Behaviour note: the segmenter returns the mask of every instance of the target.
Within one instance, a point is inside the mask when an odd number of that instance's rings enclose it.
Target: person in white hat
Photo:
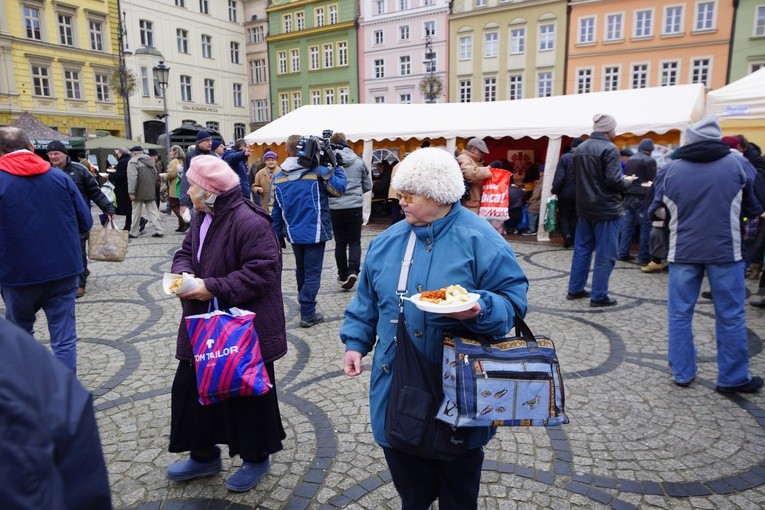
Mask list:
[[[467,184],[467,192],[461,202],[464,207],[476,213],[479,211],[482,191],[482,182],[491,176],[491,172],[488,166],[483,165],[484,158],[488,155],[489,151],[485,142],[479,138],[473,138],[468,142],[466,147],[457,158],[464,180]]]

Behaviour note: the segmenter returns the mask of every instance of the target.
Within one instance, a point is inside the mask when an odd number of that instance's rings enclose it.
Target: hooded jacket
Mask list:
[[[154,201],[156,196],[155,184],[157,179],[157,171],[153,159],[149,156],[145,154],[140,154],[131,158],[128,164],[127,172],[128,178],[128,193],[135,196],[135,201]]]
[[[589,221],[611,221],[619,219],[623,214],[623,196],[628,187],[628,183],[622,177],[619,153],[613,143],[609,141],[605,133],[595,131],[591,134],[590,138],[577,147],[573,156],[573,165],[576,182],[576,207],[578,216],[582,219]]]
[[[227,148],[224,152],[221,157],[238,176],[240,180],[240,187],[243,198],[250,198],[250,184],[246,161],[247,161],[244,150],[239,151]]]
[[[23,286],[43,283],[81,274],[83,268],[79,234],[86,234],[92,226],[92,216],[75,184],[67,174],[58,170],[51,171],[51,164],[29,151],[21,150],[0,157],[0,285]]]
[[[320,165],[310,169],[304,167],[299,164],[296,157],[288,157],[281,166],[281,171],[274,176],[272,183],[274,198],[272,211],[273,227],[278,237],[286,237],[293,244],[315,244],[332,239],[332,228],[328,197],[342,195],[346,188],[346,177],[343,169],[339,166],[332,170]]]
[[[186,272],[203,279],[206,287],[218,300],[219,308],[237,307],[255,312],[254,326],[259,336],[264,362],[271,362],[283,356],[287,350],[284,308],[281,289],[282,259],[279,244],[270,225],[271,219],[265,211],[250,201],[242,198],[239,186],[217,196],[214,206],[214,211],[199,259],[197,255],[199,249],[201,224],[206,214],[195,210],[192,214],[191,226],[180,248],[173,257],[172,272],[179,274]],[[193,361],[193,353],[184,317],[208,312],[210,302],[184,298],[182,302],[183,314],[178,330],[176,359]]]
[[[360,157],[354,153],[350,147],[345,146],[340,150],[335,150],[336,154],[342,158],[342,165],[347,179],[345,192],[340,196],[329,196],[329,206],[331,210],[361,208],[363,204],[363,194],[372,189],[372,182],[369,171],[366,165]],[[384,192],[387,193],[387,186]]]

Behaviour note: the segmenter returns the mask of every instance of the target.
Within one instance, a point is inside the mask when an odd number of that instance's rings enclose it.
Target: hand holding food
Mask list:
[[[170,292],[174,294],[180,289],[183,284],[183,276],[180,276],[176,278],[170,284],[168,288]]]
[[[422,292],[419,300],[441,305],[451,305],[470,301],[471,299],[466,289],[459,285],[450,285],[445,288],[429,291]]]

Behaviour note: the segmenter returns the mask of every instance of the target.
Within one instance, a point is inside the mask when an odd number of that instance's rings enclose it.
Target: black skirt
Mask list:
[[[171,397],[171,423],[169,452],[178,452],[208,450],[216,444],[228,445],[230,456],[240,455],[244,460],[259,461],[271,454],[283,449],[282,441],[286,436],[281,420],[277,397],[273,363],[266,363],[266,369],[274,386],[269,392],[261,396],[236,397],[217,404],[201,405],[198,400],[195,369],[192,362],[182,360],[178,366],[172,386]]]

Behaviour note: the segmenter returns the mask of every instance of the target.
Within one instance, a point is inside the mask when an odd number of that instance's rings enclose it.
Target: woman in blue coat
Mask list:
[[[385,414],[396,357],[396,321],[399,311],[397,285],[406,246],[411,232],[415,234],[416,240],[407,286],[407,296],[456,284],[480,295],[480,299],[467,311],[442,315],[420,311],[413,303],[405,301],[404,310],[407,329],[417,349],[432,361],[440,361],[442,336],[446,329],[459,329],[500,338],[512,329],[516,313],[526,314],[528,281],[517,261],[512,249],[487,221],[461,206],[459,202],[465,190],[459,165],[448,152],[437,148],[423,148],[414,152],[402,161],[392,182],[407,220],[395,224],[381,234],[371,243],[360,277],[356,296],[347,308],[339,336],[345,345],[344,366],[346,375],[357,376],[363,371],[362,357],[374,350],[370,388],[370,406],[372,430],[375,439],[382,447],[404,509],[425,509],[437,498],[441,508],[476,509],[483,456],[482,447],[493,437],[494,429],[489,427],[472,428],[468,436],[468,451],[453,461],[436,461],[392,449],[385,433]]]

